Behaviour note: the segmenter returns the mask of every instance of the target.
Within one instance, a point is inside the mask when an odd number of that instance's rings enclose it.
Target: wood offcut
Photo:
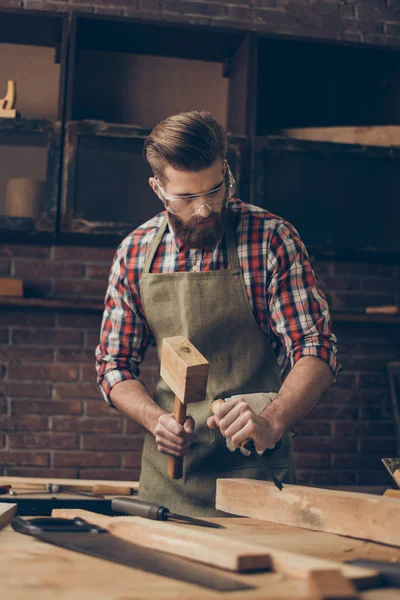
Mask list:
[[[397,499],[369,494],[315,488],[287,484],[281,493],[271,482],[243,479],[217,479],[216,508],[225,512],[313,530],[326,532],[383,543],[400,547],[400,513]]]

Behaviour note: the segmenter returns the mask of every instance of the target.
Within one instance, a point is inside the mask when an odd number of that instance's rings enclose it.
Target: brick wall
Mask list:
[[[101,314],[1,308],[0,313],[0,432],[0,473],[15,475],[94,478],[136,479],[139,473],[141,448],[143,435],[139,427],[123,418],[104,403],[95,381],[94,350],[98,340]],[[327,391],[318,407],[299,426],[295,445],[300,482],[319,484],[371,484],[388,482],[386,473],[380,462],[380,457],[392,455],[396,449],[386,362],[400,359],[399,327],[382,324],[335,323],[334,330],[339,340],[340,357],[344,370],[336,384]],[[24,278],[26,295],[103,300],[109,267],[115,250],[80,247],[45,247],[10,245],[0,247],[0,274]],[[320,283],[332,301],[351,307],[400,303],[400,270],[399,266],[352,263],[316,262],[314,266]],[[151,349],[143,365],[142,374],[147,385],[153,389],[158,373],[155,351]]]
[[[77,10],[106,14],[209,25],[284,34],[379,44],[399,45],[400,39],[400,0],[222,0],[211,2],[194,0],[0,0],[0,6],[59,11]]]

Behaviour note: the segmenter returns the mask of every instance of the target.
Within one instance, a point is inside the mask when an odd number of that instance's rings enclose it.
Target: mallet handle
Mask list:
[[[171,478],[176,479],[181,479],[183,474],[183,457],[170,457],[168,463],[168,473]],[[175,396],[174,409],[174,419],[182,425],[185,421],[186,417],[186,405],[181,402],[177,396]]]

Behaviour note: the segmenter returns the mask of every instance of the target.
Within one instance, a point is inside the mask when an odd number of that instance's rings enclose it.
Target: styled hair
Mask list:
[[[155,176],[161,181],[165,180],[164,172],[165,166],[170,166],[177,170],[198,172],[213,165],[217,158],[225,159],[227,150],[226,134],[222,125],[215,120],[209,112],[201,110],[188,111],[171,116],[157,124],[145,141],[144,148],[144,156],[148,162]]]

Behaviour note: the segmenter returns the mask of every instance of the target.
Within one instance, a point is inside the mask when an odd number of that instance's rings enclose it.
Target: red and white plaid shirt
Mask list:
[[[292,366],[303,356],[315,356],[328,363],[335,376],[340,368],[337,358],[336,338],[331,331],[329,311],[326,298],[316,281],[307,252],[295,228],[283,219],[261,208],[234,199],[230,205],[233,211],[238,253],[249,301],[258,325],[268,338],[273,349],[283,378]],[[128,235],[119,246],[112,265],[106,295],[100,342],[96,350],[98,381],[106,401],[111,404],[110,393],[113,386],[120,381],[139,377],[141,363],[149,344],[154,342],[142,305],[139,285],[146,256],[167,212],[163,211]],[[197,250],[184,248],[171,228],[167,227],[152,264],[151,273],[164,273],[229,269],[229,263],[224,238],[212,249]]]

